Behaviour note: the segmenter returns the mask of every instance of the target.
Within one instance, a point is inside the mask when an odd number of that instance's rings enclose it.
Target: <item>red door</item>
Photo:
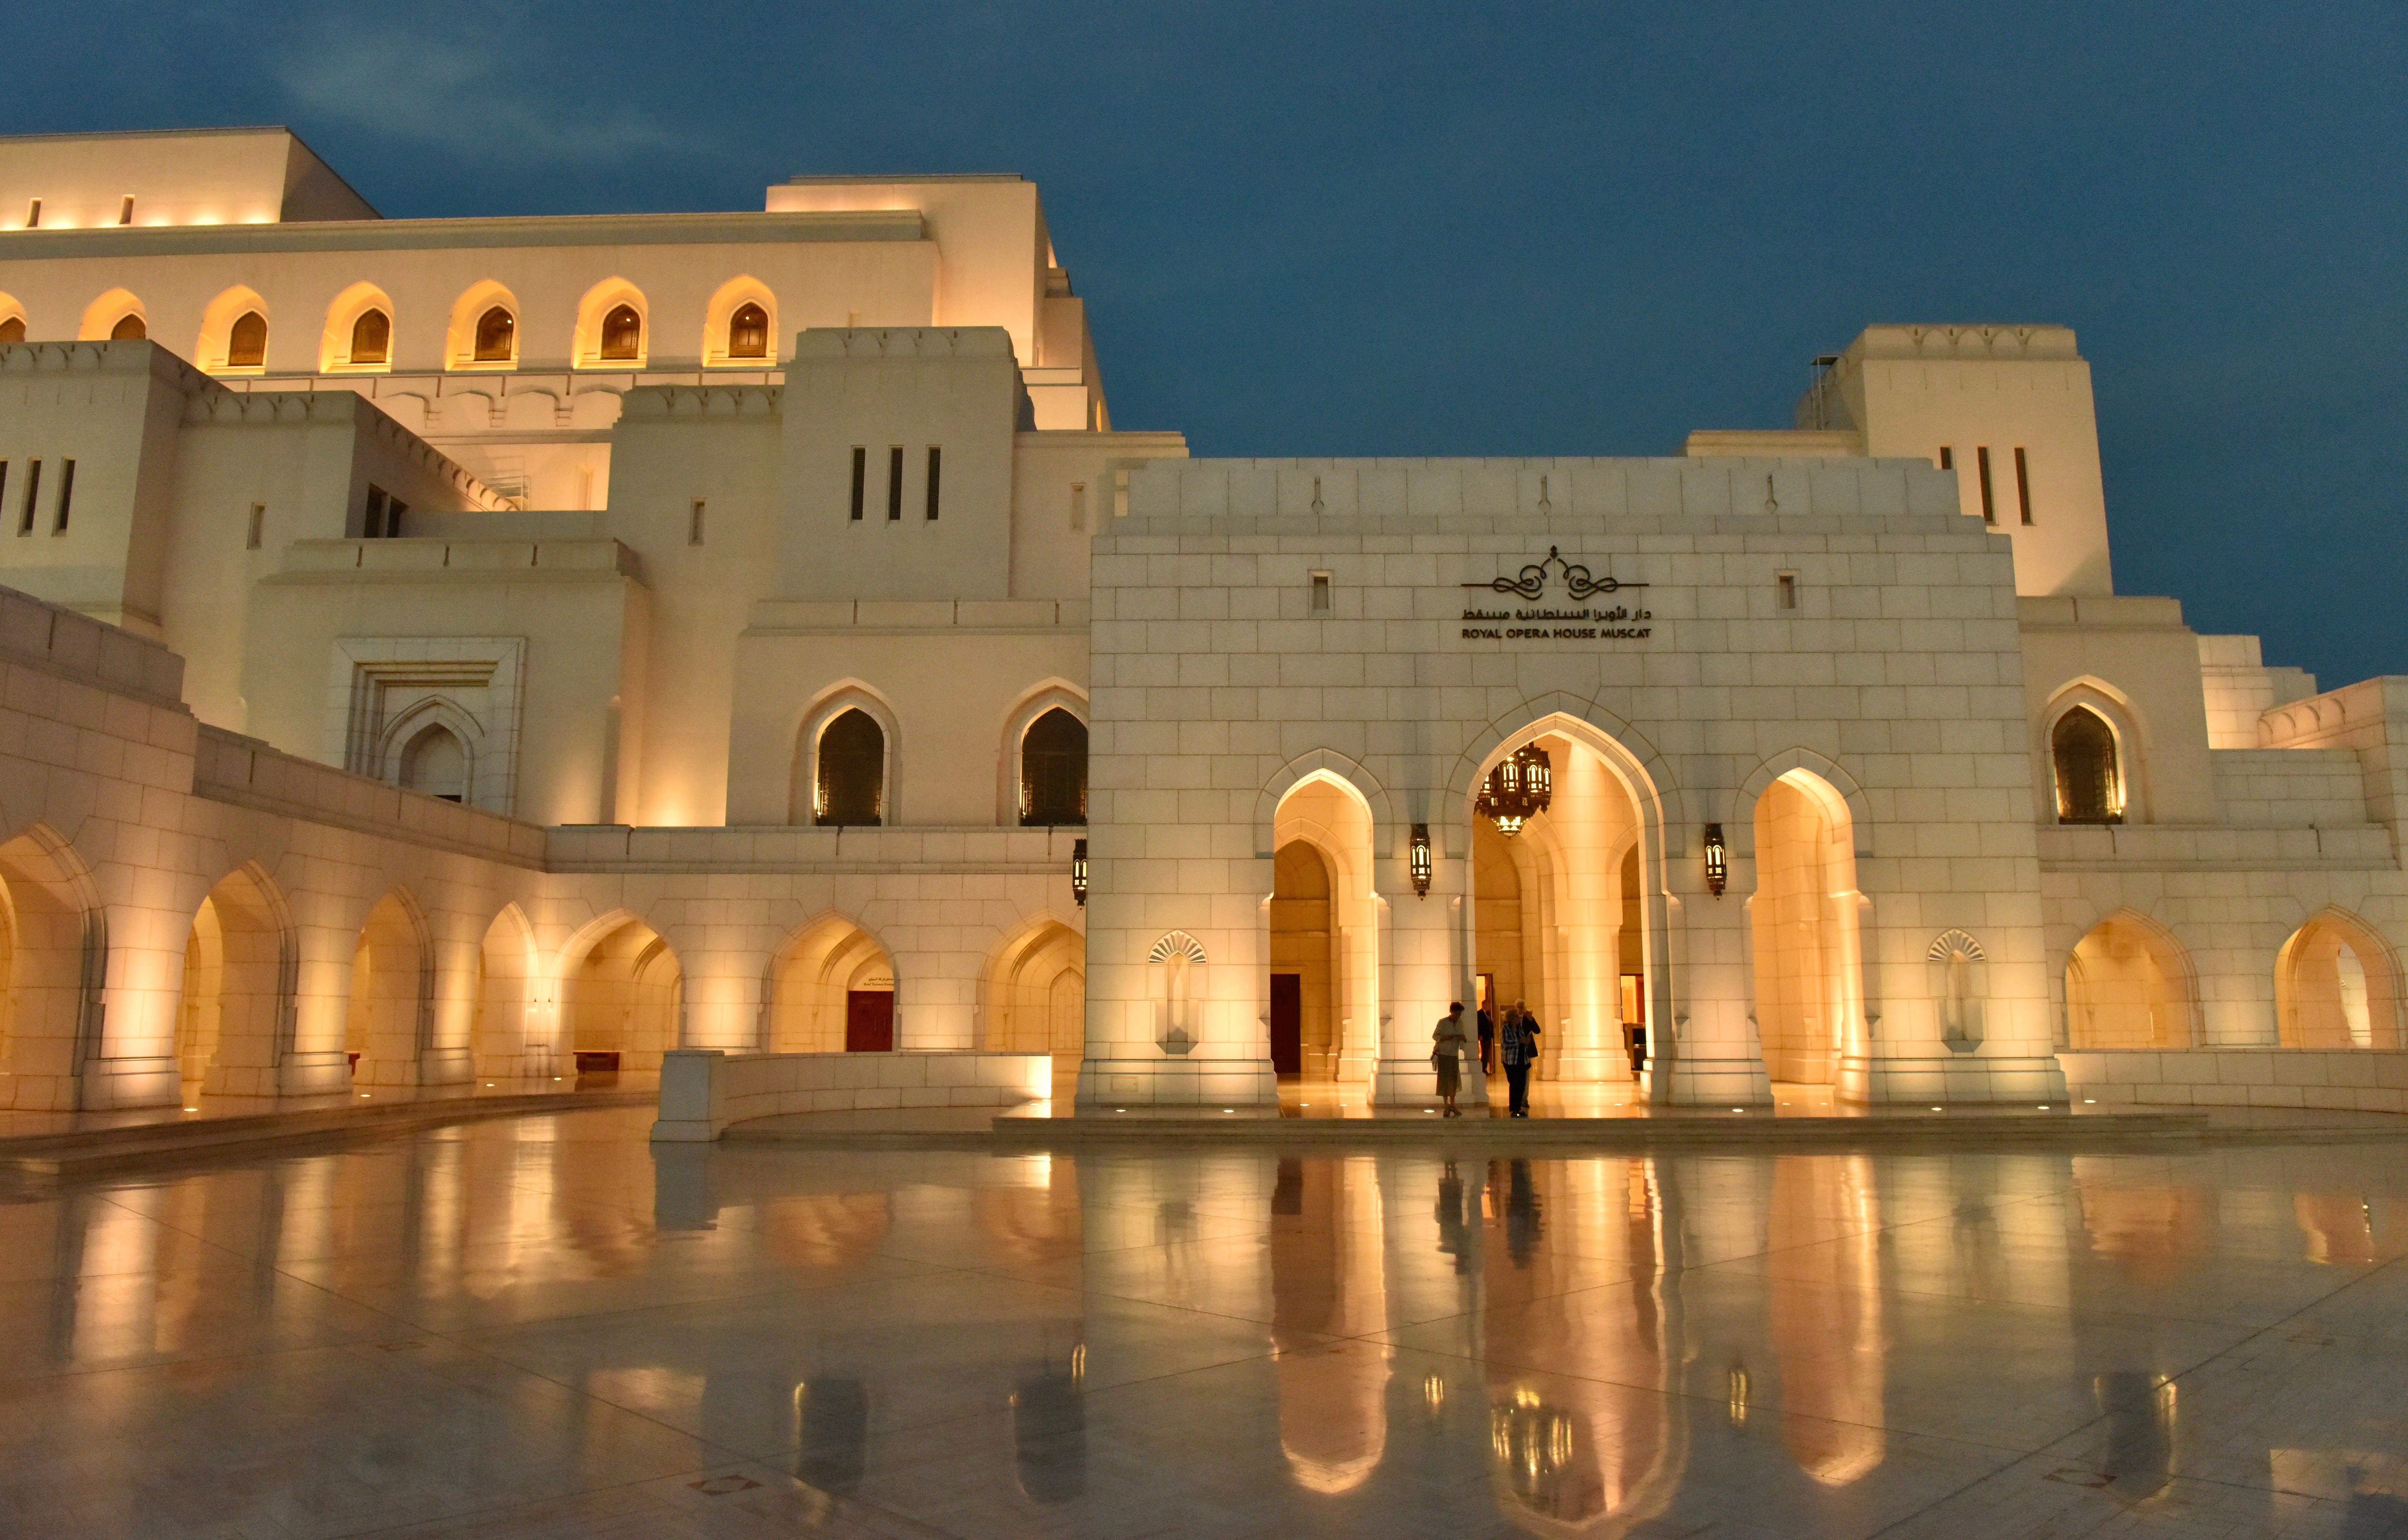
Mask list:
[[[894,993],[890,990],[849,990],[847,994],[845,1049],[849,1052],[892,1052],[894,1047]]]
[[[1274,972],[1270,976],[1270,1051],[1276,1076],[1292,1078],[1301,1075],[1301,974]]]

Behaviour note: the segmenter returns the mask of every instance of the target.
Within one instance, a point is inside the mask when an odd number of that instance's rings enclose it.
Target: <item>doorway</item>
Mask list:
[[[894,994],[892,990],[849,990],[846,997],[845,1052],[892,1052],[894,1048]]]
[[[1302,975],[1295,972],[1275,972],[1270,975],[1270,1051],[1275,1075],[1283,1079],[1300,1078],[1302,1071]]]

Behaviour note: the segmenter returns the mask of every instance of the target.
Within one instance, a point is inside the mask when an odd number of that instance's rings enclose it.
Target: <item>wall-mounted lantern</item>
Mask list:
[[[1416,822],[1412,828],[1410,857],[1411,877],[1416,896],[1426,897],[1431,885],[1433,860],[1428,824]]]
[[[1086,904],[1089,886],[1088,859],[1088,840],[1080,837],[1074,842],[1070,867],[1071,885],[1076,901],[1082,908]]]
[[[1718,898],[1724,894],[1727,880],[1727,851],[1722,828],[1718,822],[1705,826],[1704,838],[1704,856],[1706,882],[1711,894]]]

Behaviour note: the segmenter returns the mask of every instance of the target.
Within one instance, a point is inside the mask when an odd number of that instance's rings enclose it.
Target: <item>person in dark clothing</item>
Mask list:
[[[1494,1071],[1495,1065],[1494,1056],[1496,1029],[1491,1011],[1484,1005],[1477,1012],[1479,1057],[1484,1077]]]
[[[1509,1082],[1509,1115],[1523,1118],[1528,1116],[1528,1085],[1532,1067],[1538,1053],[1539,1028],[1534,1016],[1528,1012],[1524,1001],[1517,1000],[1512,1009],[1508,1012],[1499,1035],[1498,1054]]]

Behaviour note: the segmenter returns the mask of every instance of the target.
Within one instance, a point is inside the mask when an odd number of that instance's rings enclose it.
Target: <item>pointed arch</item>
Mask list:
[[[2138,910],[2126,905],[2099,920],[2071,950],[2064,971],[2067,1040],[2072,1049],[2189,1048],[2197,1043],[2198,988],[2195,970],[2186,949],[2170,928]]]
[[[1045,910],[1030,915],[1003,935],[990,950],[980,979],[979,1044],[991,1052],[1051,1053],[1056,1060],[1056,1085],[1071,1084],[1077,1072],[1061,1061],[1081,1058],[1084,1046],[1085,938],[1079,918]]]
[[[573,343],[573,362],[578,368],[636,369],[644,367],[649,355],[650,322],[648,302],[642,291],[623,276],[613,275],[591,286],[580,300]]]
[[[1268,883],[1259,908],[1265,928],[1258,955],[1268,959],[1260,1014],[1272,1029],[1272,1059],[1305,1078],[1351,1082],[1368,1080],[1377,1068],[1383,982],[1380,973],[1379,853],[1376,814],[1359,784],[1329,764],[1298,775],[1284,790],[1273,811]],[[1311,851],[1314,869],[1299,866],[1295,851]],[[1315,869],[1324,878],[1318,896],[1310,891]]]
[[[513,293],[496,281],[483,280],[465,289],[453,304],[447,331],[443,366],[448,369],[504,369],[516,367],[524,347],[523,314]],[[496,327],[490,318],[498,309],[508,318],[507,347],[496,346]]]
[[[488,926],[479,943],[469,1043],[476,1073],[482,1080],[543,1079],[556,1072],[548,1024],[541,1020],[537,993],[539,972],[538,955],[534,929],[517,902],[506,902]]]
[[[388,293],[374,283],[358,281],[338,293],[327,309],[319,349],[320,372],[388,372],[394,366],[395,309]],[[381,318],[380,343],[378,339],[380,329],[373,318]]]
[[[269,311],[267,303],[254,288],[236,284],[221,292],[206,305],[192,357],[200,368],[212,373],[265,373]]]
[[[119,287],[105,291],[86,308],[79,326],[78,338],[84,340],[123,339],[119,335],[129,320],[142,328],[133,334],[136,338],[148,335],[148,311],[139,299],[128,290]]]
[[[879,936],[854,915],[832,908],[823,911],[793,928],[769,958],[764,983],[760,1045],[763,1051],[830,1053],[864,1045],[863,1028],[867,1017],[882,1015],[891,1046],[896,974],[894,955]]]
[[[876,792],[876,824],[891,826],[900,821],[898,786],[902,752],[898,717],[885,697],[861,679],[851,677],[825,687],[805,709],[798,724],[790,785],[790,823],[799,825],[820,824],[826,811],[821,805],[824,768],[832,773],[838,768],[833,758],[824,767],[822,752],[828,728],[849,712],[858,711],[879,728],[880,734]]]
[[[2085,674],[2057,685],[2035,719],[2032,745],[2039,806],[2034,812],[2038,823],[2093,822],[2148,823],[2152,742],[2147,723],[2130,696],[2099,676]],[[2110,768],[2117,798],[2112,818],[2064,820],[2058,795],[2062,770],[2058,755],[2060,729],[2069,714],[2086,710],[2106,728],[2112,740],[2114,761]]]
[[[421,906],[406,887],[389,889],[370,908],[360,928],[353,954],[351,995],[347,1004],[345,1036],[356,1085],[413,1086],[433,1037],[434,953],[431,931]]]
[[[1276,824],[1279,808],[1297,786],[1310,779],[1328,780],[1341,786],[1356,798],[1370,817],[1373,850],[1399,854],[1405,832],[1396,800],[1367,767],[1336,750],[1321,749],[1299,756],[1285,764],[1267,781],[1257,797],[1254,825],[1256,858],[1270,859],[1278,844]]]
[[[1842,764],[1816,751],[1799,746],[1766,757],[1743,779],[1723,819],[1729,853],[1742,858],[1754,856],[1754,813],[1765,790],[1774,782],[1802,770],[1844,804],[1844,818],[1851,830],[1852,851],[1859,859],[1873,856],[1870,805],[1860,781]]]
[[[566,1051],[577,1057],[580,1073],[590,1065],[637,1072],[658,1072],[664,1052],[683,1043],[684,987],[681,966],[676,953],[660,932],[631,911],[619,907],[581,926],[562,949],[559,990]]]
[[[1090,722],[1090,705],[1085,690],[1066,678],[1055,675],[1026,687],[1002,714],[997,753],[997,824],[1006,827],[1020,826],[1025,813],[1023,751],[1029,728],[1051,711],[1063,710],[1083,726]]]
[[[13,295],[0,291],[0,345],[24,342],[28,337],[28,317],[23,305]]]
[[[2361,916],[2329,904],[2310,916],[2281,946],[2276,958],[2275,989],[2278,1043],[2285,1047],[2398,1049],[2401,1044],[2400,961],[2392,946]]]
[[[714,292],[707,305],[698,355],[707,367],[775,367],[781,353],[776,295],[764,282],[746,273],[728,280]],[[738,351],[752,344],[752,316],[744,316],[746,325],[738,327],[738,313],[749,305],[759,312],[760,351]]]
[[[7,1105],[28,1110],[70,1110],[79,1105],[81,1067],[97,1051],[108,962],[107,916],[89,866],[68,842],[47,824],[36,822],[0,845],[0,902],[7,927],[5,992],[0,995],[0,1086],[5,1086]]]
[[[298,971],[298,937],[283,893],[257,861],[246,861],[222,877],[197,907],[188,935],[176,1043],[179,1077],[189,1099],[196,1093],[270,1097],[280,1090],[279,1072],[293,1050]]]
[[[1753,835],[1755,884],[1748,909],[1756,1021],[1768,1075],[1773,1081],[1822,1085],[1841,1081],[1842,1061],[1866,1053],[1861,916],[1851,806],[1841,790],[1814,770],[1793,767],[1767,782],[1753,803],[1747,823]]]

